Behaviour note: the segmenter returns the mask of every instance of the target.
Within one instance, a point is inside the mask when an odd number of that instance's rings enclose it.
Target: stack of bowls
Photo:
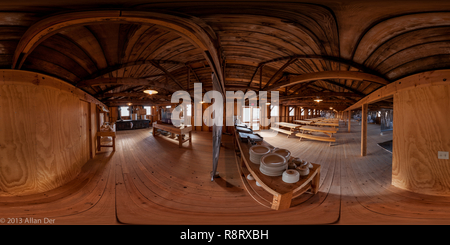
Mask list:
[[[284,171],[282,175],[282,180],[287,183],[295,183],[300,180],[300,175],[298,171],[291,169],[287,169],[289,170]]]
[[[287,163],[286,159],[282,156],[278,154],[274,153],[270,153],[261,157],[260,166],[260,170],[264,175],[271,176],[281,176],[283,173],[287,168]]]
[[[291,153],[289,150],[280,148],[274,148],[272,151],[272,153],[278,154],[284,157],[285,157],[286,160],[289,161]]]
[[[308,176],[310,172],[308,165],[303,165],[299,167],[297,167],[297,171],[301,174],[299,175],[303,177],[305,176]]]
[[[270,148],[266,146],[259,145],[255,145],[251,147],[250,148],[249,153],[250,157],[250,161],[256,164],[260,164],[260,161],[261,157],[269,153],[270,153]]]

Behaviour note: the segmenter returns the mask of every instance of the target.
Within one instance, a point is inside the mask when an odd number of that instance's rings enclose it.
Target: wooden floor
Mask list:
[[[176,140],[161,136],[153,137],[150,129],[123,131],[117,132],[116,152],[112,153],[110,148],[106,148],[86,164],[78,178],[65,185],[51,191],[29,196],[0,198],[0,218],[22,217],[22,223],[25,218],[43,219],[44,218],[55,219],[55,224],[450,224],[450,197],[441,197],[421,195],[402,190],[391,186],[391,164],[392,154],[378,146],[377,143],[392,139],[392,132],[380,136],[379,125],[369,124],[367,157],[360,157],[360,127],[356,121],[352,123],[352,131],[347,133],[347,128],[342,122],[339,131],[336,135],[336,144],[330,147],[328,143],[304,139],[300,143],[297,137],[286,138],[284,133],[272,138],[264,138],[272,145],[290,150],[293,155],[322,165],[319,194],[300,197],[296,202],[296,206],[287,210],[275,211],[261,205],[250,196],[241,180],[235,159],[231,136],[224,135],[218,170],[220,177],[211,183],[210,178],[212,158],[211,133],[203,132],[193,132],[193,143],[183,143],[184,148],[179,148]]]

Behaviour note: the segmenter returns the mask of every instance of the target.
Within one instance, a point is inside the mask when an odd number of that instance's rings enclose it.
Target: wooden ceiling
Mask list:
[[[282,103],[314,108],[318,105],[312,101],[317,95],[324,99],[322,106],[343,109],[386,84],[409,75],[430,70],[450,68],[450,3],[442,1],[336,1],[326,0],[307,2],[216,2],[206,1],[194,2],[184,1],[157,3],[138,1],[84,1],[77,2],[48,0],[37,3],[30,1],[19,1],[13,4],[2,3],[0,15],[0,68],[30,70],[58,77],[83,89],[109,105],[119,105],[131,101],[143,104],[155,104],[169,100],[173,91],[186,90],[193,92],[193,83],[201,82],[205,91],[212,89],[212,72],[218,75],[226,90],[279,90]],[[161,92],[157,96],[149,97],[141,92],[151,85]],[[348,76],[349,72],[358,72],[363,78]],[[305,76],[309,76],[309,80],[302,80]]]

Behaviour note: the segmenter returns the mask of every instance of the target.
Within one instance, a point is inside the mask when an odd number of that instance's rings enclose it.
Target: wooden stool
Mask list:
[[[115,150],[115,144],[116,132],[112,131],[107,131],[109,132],[97,132],[96,137],[97,135],[97,150],[100,151],[101,149],[101,147],[112,147],[114,152]],[[101,145],[101,137],[108,137],[108,136],[112,137],[112,145]]]

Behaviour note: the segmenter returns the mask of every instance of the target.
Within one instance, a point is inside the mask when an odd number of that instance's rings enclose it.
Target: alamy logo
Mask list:
[[[243,122],[244,116],[248,118],[248,115],[244,115],[244,109],[246,105],[246,99],[252,110],[257,110],[259,126],[266,127],[270,125],[273,129],[279,126],[273,122],[278,122],[278,116],[270,116],[270,108],[279,108],[279,91],[270,91],[270,107],[266,105],[268,101],[267,91],[259,91],[258,96],[255,91],[250,90],[245,93],[241,91],[226,91],[224,99],[220,92],[214,90],[206,92],[202,97],[202,83],[194,83],[194,99],[193,108],[194,122],[193,126],[202,126],[203,123],[208,126],[224,126],[224,121],[226,126],[234,126],[236,121]],[[173,110],[171,117],[172,123],[176,126],[180,126],[181,111],[186,111],[186,108],[192,104],[191,96],[188,92],[180,90],[173,93],[171,97],[171,103],[182,103]],[[276,135],[278,131],[261,130],[268,133],[265,137],[272,137]],[[202,113],[197,113],[202,111],[202,102],[207,103],[213,103]],[[224,105],[225,107],[225,121],[224,118]],[[237,111],[235,112],[235,103]]]

